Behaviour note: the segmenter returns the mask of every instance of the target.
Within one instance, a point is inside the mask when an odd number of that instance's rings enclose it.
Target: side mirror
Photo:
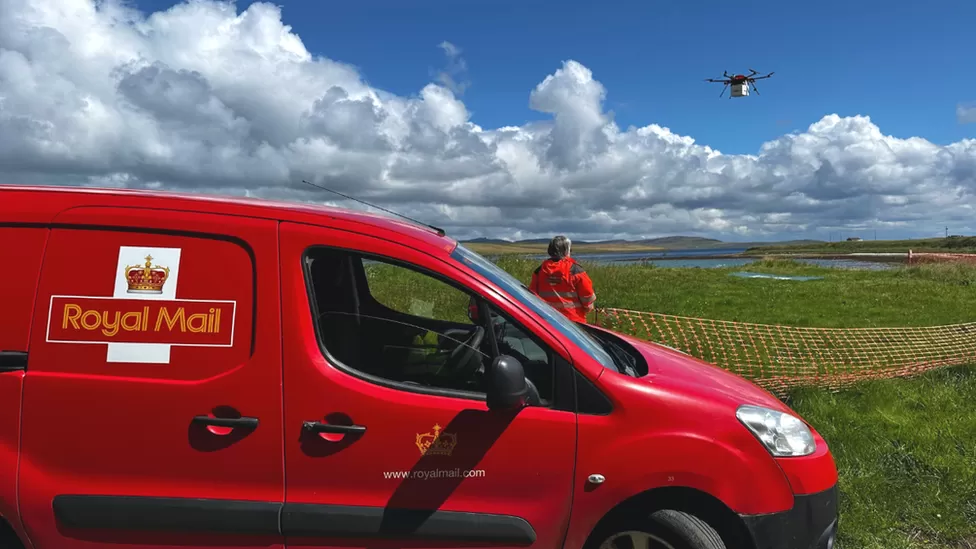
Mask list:
[[[521,409],[527,405],[530,393],[530,389],[525,377],[523,366],[518,360],[510,356],[502,355],[495,359],[488,373],[487,380],[487,404],[489,409],[510,410]]]

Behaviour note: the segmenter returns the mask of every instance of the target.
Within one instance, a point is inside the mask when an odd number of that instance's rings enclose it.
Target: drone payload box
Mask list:
[[[745,82],[741,83],[737,83],[730,86],[731,90],[730,93],[732,97],[745,97],[749,95],[749,87],[748,83]]]

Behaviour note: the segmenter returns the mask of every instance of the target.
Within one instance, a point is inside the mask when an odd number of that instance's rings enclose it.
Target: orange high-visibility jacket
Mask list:
[[[586,323],[586,314],[593,309],[596,297],[591,280],[583,268],[571,258],[566,258],[556,261],[550,258],[544,261],[533,273],[529,289],[572,320]]]

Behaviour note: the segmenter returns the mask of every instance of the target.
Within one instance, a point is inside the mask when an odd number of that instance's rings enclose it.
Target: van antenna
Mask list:
[[[446,232],[440,228],[417,220],[387,209],[377,206],[356,198],[352,197],[331,189],[327,188],[323,186],[311,183],[303,179],[302,182],[314,187],[336,194],[343,197],[389,213],[400,217],[429,228],[435,231],[440,236],[445,236]]]

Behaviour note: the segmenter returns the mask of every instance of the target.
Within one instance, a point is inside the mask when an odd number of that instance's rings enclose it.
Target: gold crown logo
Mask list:
[[[457,438],[455,434],[451,433],[442,433],[439,425],[435,424],[433,428],[433,433],[430,432],[416,435],[416,445],[420,451],[421,455],[443,455],[450,456],[457,444]]]
[[[168,279],[170,270],[169,267],[162,267],[158,265],[152,266],[152,256],[150,255],[145,258],[146,260],[144,265],[136,265],[126,266],[124,270],[126,279],[128,293],[145,294],[161,294],[163,290],[164,285]]]

